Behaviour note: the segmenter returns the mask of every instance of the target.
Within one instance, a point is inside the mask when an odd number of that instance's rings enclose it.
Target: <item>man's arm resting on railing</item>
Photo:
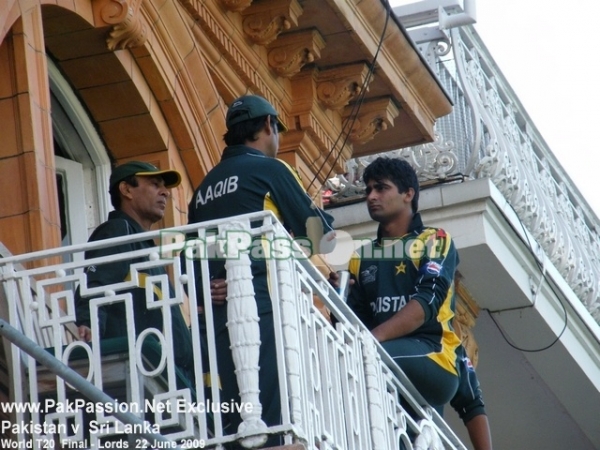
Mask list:
[[[390,318],[373,329],[371,334],[380,342],[382,342],[405,336],[418,329],[425,322],[425,313],[420,303],[415,300],[410,300],[405,307],[398,311]]]

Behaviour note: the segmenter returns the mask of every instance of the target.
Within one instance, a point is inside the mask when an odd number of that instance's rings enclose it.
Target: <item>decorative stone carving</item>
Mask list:
[[[141,0],[134,0],[132,3],[125,0],[110,0],[103,1],[99,7],[100,17],[107,24],[114,25],[106,41],[109,49],[114,51],[120,49],[142,46],[147,41],[147,31],[145,26],[141,21],[138,13]]]
[[[325,47],[325,42],[318,31],[314,30],[310,31],[305,31],[281,36],[271,44],[271,48],[268,54],[268,61],[271,68],[279,75],[283,77],[290,78],[297,74],[306,65],[320,58],[320,51]]]
[[[234,12],[241,12],[247,8],[251,5],[253,0],[220,0],[220,3],[228,10]]]
[[[317,78],[317,96],[320,102],[326,107],[333,110],[339,110],[346,106],[359,95],[367,77],[369,70],[366,64],[357,64],[353,65],[339,67],[321,72]],[[368,85],[363,87],[368,90]]]
[[[302,14],[303,10],[297,0],[272,0],[268,2],[256,3],[243,11],[242,14],[244,16],[243,25],[244,32],[254,43],[265,46],[269,44],[278,37],[280,33],[298,25],[298,17]]]
[[[352,125],[350,133],[350,139],[354,145],[358,145],[363,144],[374,138],[379,132],[384,131],[389,127],[393,126],[393,120],[399,115],[399,110],[390,98],[383,98],[377,100],[363,103],[358,112],[358,117],[354,116],[355,112],[351,106],[346,107],[344,114],[344,120],[349,121]]]
[[[461,282],[462,277],[458,271],[455,276],[455,291],[457,295],[455,319],[453,319],[453,328],[461,340],[462,344],[475,368],[478,362],[478,345],[476,341],[472,330],[475,325],[479,312],[479,307],[469,292]]]

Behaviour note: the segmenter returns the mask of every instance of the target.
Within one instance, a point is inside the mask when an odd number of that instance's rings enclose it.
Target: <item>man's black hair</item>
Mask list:
[[[379,157],[367,166],[363,174],[363,180],[366,185],[372,180],[378,182],[388,180],[394,184],[397,188],[399,193],[407,192],[409,188],[413,188],[415,193],[411,203],[413,213],[418,212],[419,184],[418,179],[415,171],[411,165],[404,159],[384,157]]]
[[[257,134],[264,128],[265,124],[266,116],[262,116],[257,118],[238,123],[232,126],[223,136],[225,142],[227,146],[236,145],[242,145],[249,141],[253,142],[257,140]],[[276,117],[272,116],[270,119],[271,126],[277,131],[279,130]]]
[[[121,206],[121,199],[120,192],[119,188],[120,182],[113,186],[113,188],[109,190],[110,197],[111,199],[111,203],[116,210],[120,210]],[[138,187],[138,181],[135,175],[131,175],[120,181],[124,181],[128,184],[133,187]]]

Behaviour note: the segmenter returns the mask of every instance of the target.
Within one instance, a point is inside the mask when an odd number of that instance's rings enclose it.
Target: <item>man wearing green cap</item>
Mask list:
[[[284,162],[275,158],[279,148],[280,134],[288,130],[274,107],[264,98],[254,95],[245,95],[232,102],[226,114],[227,133],[223,137],[227,145],[220,161],[207,175],[195,192],[189,204],[189,224],[267,210],[271,210],[294,237],[310,243],[310,253],[326,253],[334,247],[332,217],[314,205],[304,188],[296,172]],[[259,317],[260,335],[259,385],[263,421],[270,426],[281,424],[281,411],[277,372],[272,305],[268,280],[268,265],[264,259],[252,259],[253,284]],[[220,296],[215,296],[214,289],[224,284],[225,272],[223,260],[209,260],[209,268],[212,279],[211,284],[219,373],[222,386],[222,401],[227,402],[231,399],[240,403],[239,391],[231,355],[227,323],[226,291]],[[237,432],[241,420],[238,413],[232,412],[229,416],[233,433]],[[277,437],[271,437],[266,445],[275,445],[279,443]],[[198,297],[198,305],[202,306],[205,299]],[[196,289],[200,297],[203,290]]]
[[[97,241],[150,231],[152,225],[163,218],[170,194],[169,189],[178,186],[182,180],[180,174],[174,170],[160,170],[148,162],[131,161],[114,168],[109,181],[109,193],[115,210],[110,212],[107,221],[98,226],[91,236],[89,242]],[[135,326],[137,334],[150,327],[163,330],[162,308],[146,309],[146,298],[143,279],[147,276],[153,276],[167,274],[163,266],[159,266],[142,270],[138,275],[140,287],[126,291],[132,294]],[[176,364],[188,380],[192,380],[193,360],[191,336],[179,306],[175,305],[171,307],[173,341],[166,344],[172,345]],[[130,264],[148,261],[144,256],[129,260],[120,260],[86,268],[87,286],[92,287],[102,286],[121,282],[130,278]],[[99,307],[99,332],[102,339],[127,336],[127,323],[123,301]],[[86,259],[131,252],[156,247],[152,239],[121,244],[115,246],[90,250],[85,253]],[[89,297],[82,297],[78,288],[75,296],[77,324],[81,340],[91,340],[91,327],[90,316]],[[155,297],[162,299],[163,294],[155,284]],[[175,297],[169,284],[170,293],[164,293],[171,298]]]

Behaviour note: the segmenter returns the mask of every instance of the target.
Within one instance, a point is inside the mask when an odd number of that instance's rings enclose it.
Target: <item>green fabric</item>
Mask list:
[[[102,286],[122,282],[130,274],[130,265],[147,261],[145,257],[128,260],[116,260],[100,265],[88,266],[85,270],[88,287]],[[191,335],[178,305],[172,305],[171,310],[171,320],[176,364],[185,369],[193,369],[193,355]],[[111,211],[109,215],[109,220],[98,226],[88,241],[92,242],[140,233],[144,231],[137,222],[121,211]],[[127,326],[124,303],[120,302],[99,307],[99,330],[102,340],[127,335]],[[119,293],[129,292],[132,296],[136,334],[148,328],[163,329],[162,308],[152,309],[146,308],[145,288],[133,288]],[[87,251],[85,255],[87,259],[154,248],[156,244],[150,239],[143,241],[130,243]],[[76,324],[90,326],[89,297],[82,297],[79,288],[75,292]],[[150,276],[166,274],[165,267],[152,267],[140,272]],[[175,296],[169,283],[169,297]]]

